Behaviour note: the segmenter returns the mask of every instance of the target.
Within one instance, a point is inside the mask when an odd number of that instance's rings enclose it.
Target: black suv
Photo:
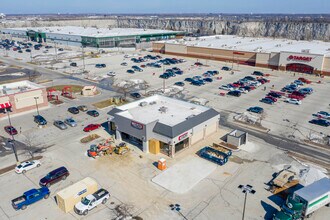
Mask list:
[[[34,118],[34,122],[38,124],[39,125],[46,125],[47,123],[47,122],[44,117],[43,117],[40,115],[35,115]]]
[[[94,117],[98,117],[99,115],[99,113],[95,110],[90,110],[86,112],[87,114]]]
[[[68,170],[64,167],[61,167],[54,170],[49,173],[44,177],[40,180],[39,185],[42,187],[46,186],[47,187],[56,183],[62,180],[64,180],[70,175]]]
[[[76,107],[71,107],[67,109],[69,110],[68,111],[73,114],[78,114],[79,113],[79,109]]]
[[[138,98],[136,99],[141,98],[141,95],[139,93],[136,92],[134,93],[129,94],[134,98]]]
[[[241,96],[241,92],[239,91],[230,91],[226,94],[229,95],[239,97]]]

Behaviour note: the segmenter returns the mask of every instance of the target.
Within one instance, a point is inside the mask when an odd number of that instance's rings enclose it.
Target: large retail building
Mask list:
[[[53,27],[38,27],[16,28],[7,28],[1,29],[1,33],[5,34],[9,34],[14,37],[23,38],[38,42],[47,42],[47,41],[70,45],[94,47],[100,48],[123,47],[135,46],[138,43],[160,40],[172,39],[181,36],[185,33],[167,30],[141,29],[137,29],[129,28],[125,29],[121,28],[115,28],[111,29],[103,28],[86,27],[74,26],[55,26]]]
[[[218,130],[219,126],[220,114],[211,108],[163,96],[159,95],[155,95],[150,97],[121,106],[114,108],[108,114],[111,116],[109,118],[111,130],[116,133],[116,139],[128,141],[137,146],[144,152],[156,153],[161,153],[173,157],[178,152],[185,148],[190,146],[204,139]]]
[[[276,70],[280,70],[313,74],[317,74],[330,75],[330,43],[318,41],[301,41],[285,39],[261,38],[242,37],[227,35],[212,36],[195,38],[187,38],[163,41],[153,43],[153,51],[167,54],[183,56],[222,61],[227,62],[234,66],[241,64],[267,68]]]

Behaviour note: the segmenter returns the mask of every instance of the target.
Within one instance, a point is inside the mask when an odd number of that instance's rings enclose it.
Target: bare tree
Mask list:
[[[113,210],[116,217],[112,219],[115,220],[119,220],[132,219],[132,215],[131,212],[133,211],[134,207],[133,205],[125,204],[119,204],[121,205],[117,205],[114,209],[115,210]]]
[[[25,135],[24,136],[23,142],[26,146],[26,150],[29,155],[33,158],[35,153],[39,151],[39,147],[42,146],[42,143],[36,140],[39,140],[37,136],[34,134],[30,133]]]
[[[28,75],[29,81],[33,82],[41,75],[37,70],[35,67],[32,71],[30,70],[28,71]]]

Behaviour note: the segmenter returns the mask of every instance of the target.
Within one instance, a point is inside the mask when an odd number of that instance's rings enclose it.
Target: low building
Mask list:
[[[235,67],[240,64],[279,70],[305,73],[310,74],[317,74],[330,75],[330,43],[319,41],[301,41],[285,39],[263,38],[242,37],[227,35],[212,36],[195,38],[187,38],[163,41],[157,42],[153,42],[153,51],[166,54],[193,57],[202,59],[217,60],[227,62],[230,67]]]
[[[60,44],[69,45],[103,48],[120,47],[133,47],[138,43],[148,42],[153,41],[171,39],[184,35],[184,32],[166,30],[144,29],[122,28],[99,28],[91,27],[69,26],[56,26],[52,27],[38,27],[16,28],[4,28],[0,30],[4,34],[9,34],[12,36],[42,43],[43,42],[55,42]]]
[[[0,117],[6,117],[6,111],[12,112],[9,114],[14,114],[32,110],[37,108],[40,108],[48,106],[47,92],[45,87],[28,81],[22,81],[18,82],[10,83],[0,85]]]
[[[97,87],[95,86],[84,86],[82,89],[81,94],[84,96],[93,96],[97,94]]]
[[[190,146],[206,138],[211,134],[217,131],[219,127],[220,115],[218,112],[211,108],[171,98],[159,95],[155,95],[150,97],[121,106],[114,108],[108,114],[111,116],[109,118],[111,130],[116,133],[116,139],[129,142],[139,147],[144,152],[152,152],[156,153],[160,152],[168,156],[173,157],[178,152],[185,148]]]

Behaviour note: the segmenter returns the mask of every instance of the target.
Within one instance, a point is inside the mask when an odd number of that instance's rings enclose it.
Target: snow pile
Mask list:
[[[261,116],[254,115],[248,112],[244,112],[244,113],[236,115],[234,117],[235,120],[245,122],[251,124],[261,124]]]

